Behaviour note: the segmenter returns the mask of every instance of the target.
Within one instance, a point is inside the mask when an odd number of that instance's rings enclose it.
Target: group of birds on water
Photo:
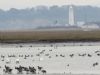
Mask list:
[[[38,66],[37,65],[37,69],[33,66],[26,67],[19,65],[17,68],[16,65],[14,69],[17,70],[17,74],[24,74],[22,73],[26,72],[26,74],[42,74],[40,73],[45,74],[46,74],[47,71],[42,68],[44,67]],[[6,65],[5,64],[3,71],[5,74],[12,74],[13,69],[10,67]]]
[[[38,53],[34,54],[19,54],[18,56],[15,54],[9,54],[6,56],[2,54],[1,53],[1,58],[2,60],[0,61],[5,61],[7,65],[8,64],[10,64],[11,63],[10,58],[22,58],[26,60],[30,57],[33,58],[31,57],[36,57],[36,56],[41,58],[38,60],[41,61],[44,59],[40,57],[42,56],[43,55],[49,58],[50,59],[54,58],[53,57],[52,54],[54,50],[52,49],[47,49],[49,50],[43,49],[38,48],[37,51],[38,49]],[[26,67],[21,65],[17,66],[16,65],[14,69],[17,70],[17,74],[23,74],[23,72],[26,72],[26,74],[31,74],[29,73],[34,74],[36,74],[39,73],[37,74],[41,73],[46,74],[47,72],[43,67],[39,66],[38,65],[36,69],[34,66],[30,66]],[[76,56],[83,57],[91,57],[89,58],[93,57],[93,55],[89,53],[79,53],[76,55],[75,53],[71,53],[67,55],[72,59]],[[5,64],[4,66],[3,72],[9,74],[11,74],[13,70],[12,68],[6,65]],[[55,57],[61,57],[63,58],[68,57],[64,54],[60,53],[59,54],[57,53],[53,55],[55,55]],[[91,65],[94,67],[98,66],[99,64],[100,63],[96,61]],[[96,50],[94,53],[98,56],[100,56],[100,50]],[[19,64],[20,63],[20,59],[16,59],[16,64]],[[67,66],[70,66],[70,64],[67,64]],[[6,62],[6,60],[7,57],[9,60],[8,59]],[[20,46],[21,49],[23,46]],[[0,66],[1,69],[3,67],[1,66]],[[30,47],[32,47],[31,45]],[[57,47],[56,48],[57,50]],[[47,51],[49,52],[46,52]]]

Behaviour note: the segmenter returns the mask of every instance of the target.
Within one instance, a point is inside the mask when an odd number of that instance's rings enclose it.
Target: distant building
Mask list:
[[[79,27],[82,27],[80,28],[87,29],[99,29],[100,27],[96,24],[85,24]]]
[[[85,22],[83,21],[78,21],[77,24],[77,26],[81,26],[85,24]]]

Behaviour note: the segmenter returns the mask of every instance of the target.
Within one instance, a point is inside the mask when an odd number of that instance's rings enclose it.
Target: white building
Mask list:
[[[85,24],[87,25],[82,25],[81,28],[86,29],[99,29],[100,27],[96,24]]]
[[[77,24],[77,26],[81,26],[85,24],[85,22],[83,21],[78,21]]]

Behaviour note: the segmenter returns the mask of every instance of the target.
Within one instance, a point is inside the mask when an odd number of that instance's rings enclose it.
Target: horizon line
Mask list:
[[[36,8],[40,6],[44,6],[48,8],[49,9],[51,7],[56,6],[60,7],[65,6],[71,6],[69,5],[78,6],[87,6],[100,8],[100,6],[88,5],[80,5],[71,4],[67,5],[53,5],[49,6],[45,5],[40,5],[29,7],[22,8],[14,7],[9,8],[5,9],[4,8],[0,8],[0,10],[7,11],[12,10],[10,9],[15,9],[19,10],[28,9]]]

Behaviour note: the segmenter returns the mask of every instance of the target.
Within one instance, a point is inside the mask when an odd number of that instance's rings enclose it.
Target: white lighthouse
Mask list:
[[[74,12],[73,7],[71,4],[69,7],[69,24],[70,26],[74,26],[75,24]]]

